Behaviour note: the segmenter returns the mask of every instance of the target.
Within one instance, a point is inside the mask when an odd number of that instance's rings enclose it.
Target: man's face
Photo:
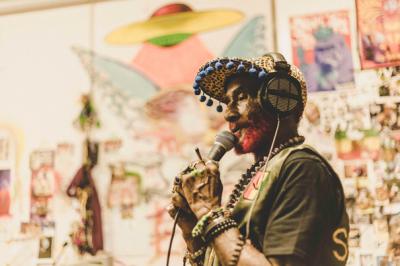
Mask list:
[[[271,141],[276,127],[276,119],[272,114],[262,111],[261,107],[257,100],[257,93],[259,89],[259,84],[251,78],[247,76],[240,76],[231,80],[226,84],[227,96],[229,100],[224,116],[226,121],[229,122],[229,128],[234,135],[238,138],[238,142],[235,147],[235,151],[239,154],[250,153],[257,153],[266,149],[269,141]]]

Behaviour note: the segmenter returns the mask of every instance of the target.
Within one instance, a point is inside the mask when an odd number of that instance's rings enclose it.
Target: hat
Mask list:
[[[208,106],[213,106],[213,99],[217,100],[220,103],[217,108],[217,111],[221,112],[222,108],[221,103],[227,103],[228,99],[226,95],[225,84],[228,78],[235,74],[242,73],[247,73],[263,82],[266,78],[268,73],[277,72],[275,71],[273,58],[267,55],[261,57],[252,59],[234,58],[219,58],[209,61],[200,68],[193,84],[194,93],[198,95],[202,94],[199,101],[206,102]],[[290,65],[289,75],[295,78],[300,83],[301,89],[302,108],[301,111],[302,112],[306,103],[307,97],[307,91],[304,76],[296,66]],[[207,100],[207,96],[211,97]]]
[[[239,22],[244,18],[244,14],[240,11],[229,9],[216,9],[210,10],[194,11],[187,5],[180,3],[173,3],[161,7],[152,14],[150,18],[146,20],[125,25],[113,31],[106,36],[106,42],[113,44],[133,44],[148,41],[154,44],[164,46],[173,45],[189,37],[190,35],[219,28]]]

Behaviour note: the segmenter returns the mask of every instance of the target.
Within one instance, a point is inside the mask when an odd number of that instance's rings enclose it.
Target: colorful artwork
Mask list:
[[[78,183],[69,192],[76,192],[77,200],[66,199],[64,193],[74,176],[74,171],[80,165],[82,152],[82,135],[74,133],[73,124],[84,131],[88,128],[94,128],[89,140],[98,142],[98,162],[91,172],[91,185],[96,188],[102,212],[102,218],[107,227],[93,226],[104,233],[105,247],[119,265],[159,265],[164,264],[173,222],[164,208],[170,200],[171,183],[175,174],[195,158],[194,147],[199,147],[204,155],[216,134],[223,125],[223,117],[214,110],[205,108],[193,93],[192,83],[197,70],[205,61],[218,56],[238,56],[255,57],[272,50],[272,33],[269,22],[269,0],[251,0],[251,4],[236,0],[224,0],[213,3],[190,1],[179,3],[168,1],[109,1],[105,3],[72,7],[68,9],[57,9],[40,13],[49,25],[65,25],[58,47],[48,44],[48,37],[57,35],[41,29],[42,25],[33,22],[29,24],[39,27],[38,45],[34,45],[29,56],[48,54],[60,63],[57,90],[44,84],[44,96],[60,90],[64,91],[60,99],[52,98],[53,109],[40,108],[35,110],[40,116],[40,121],[18,121],[29,134],[29,151],[24,151],[24,159],[34,147],[51,147],[52,153],[35,153],[30,162],[31,168],[30,195],[25,196],[31,203],[31,224],[42,223],[63,211],[62,223],[57,223],[56,234],[53,239],[53,251],[61,250],[62,241],[67,240],[70,231],[72,246],[78,247],[76,254],[89,252],[93,254],[98,250],[94,246],[90,224],[96,219],[84,218],[94,208],[89,208],[92,190],[86,190]],[[180,264],[185,249],[182,238],[177,234],[174,241],[172,265]],[[11,50],[4,51],[17,59],[20,51],[12,40],[15,32],[1,32]],[[234,162],[227,158],[227,162],[235,172],[229,178],[240,175],[250,162],[242,159]],[[46,69],[46,61],[29,59],[38,62],[27,75],[26,80],[40,76],[36,69]],[[6,68],[0,74],[7,87],[18,89],[20,84],[13,83],[16,79],[2,76],[15,70]],[[48,135],[37,131],[43,121],[55,126]],[[126,161],[122,176],[109,167]],[[88,85],[91,80],[90,98],[82,97],[83,108],[79,109],[79,96],[88,93]],[[32,95],[35,99],[35,106],[47,106],[38,95]],[[31,19],[28,15],[16,19],[16,23],[26,24]],[[44,257],[48,256],[47,249],[49,242],[44,239],[42,247]],[[60,260],[60,264],[70,264],[69,255]],[[87,44],[91,34],[95,35],[91,46]],[[72,62],[73,68],[67,71],[67,67],[66,61]],[[25,163],[21,167],[27,174],[29,165]],[[72,15],[68,12],[74,12],[74,23],[68,23]],[[57,171],[61,180],[61,191],[56,177]],[[82,26],[91,24],[92,33]],[[132,249],[132,239],[141,239],[136,243]],[[30,82],[20,87],[34,86]],[[89,16],[93,7],[94,19]],[[75,120],[72,114],[80,115]],[[97,127],[101,120],[101,128]]]
[[[400,102],[386,101],[387,102],[377,103],[371,104],[370,109],[371,118],[373,123],[375,127],[381,130],[388,129],[395,130],[400,129]]]
[[[291,17],[290,22],[292,45],[293,63],[301,69],[305,76],[309,92],[324,91],[331,91],[354,81],[353,70],[353,65],[351,51],[351,46],[349,16],[347,11],[332,12],[302,16]]]
[[[60,176],[54,168],[54,161],[55,155],[53,150],[37,150],[32,152],[30,157],[31,177],[31,222],[42,223],[51,220],[53,197],[59,187],[61,180]]]
[[[11,171],[9,170],[0,170],[0,217],[9,215],[11,200],[10,191],[11,175]]]
[[[205,135],[210,128],[216,130],[221,124],[221,120],[215,120],[212,114],[204,113],[191,91],[191,85],[198,68],[206,61],[216,56],[196,34],[214,30],[242,22],[245,18],[244,14],[238,10],[226,9],[195,11],[188,5],[175,3],[163,6],[154,12],[148,20],[134,23],[114,30],[106,36],[106,43],[113,45],[140,45],[139,51],[134,55],[130,65],[97,54],[79,47],[73,47],[89,74],[99,77],[96,81],[98,91],[102,93],[103,97],[110,99],[109,109],[122,118],[129,129],[136,129],[136,137],[140,138],[144,135],[153,139],[159,139],[160,143],[159,147],[168,151],[178,151],[183,142],[198,140],[200,135]],[[242,56],[253,57],[263,54],[267,49],[265,39],[264,16],[259,15],[250,19],[226,46],[221,56]],[[187,130],[188,114],[197,114],[198,122]],[[149,121],[156,122],[149,126],[147,122],[139,123],[140,120]],[[144,116],[143,118],[142,102],[146,103]],[[163,23],[168,23],[172,28],[165,27]],[[209,20],[217,16],[219,20]]]
[[[400,65],[400,2],[397,0],[356,0],[357,20],[361,68],[364,69],[385,67],[392,66]]]

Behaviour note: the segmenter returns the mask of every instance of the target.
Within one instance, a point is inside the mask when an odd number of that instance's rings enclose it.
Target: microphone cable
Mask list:
[[[166,266],[169,266],[171,252],[172,248],[172,244],[174,239],[176,228],[177,222],[180,214],[180,210],[179,208],[176,214],[175,214],[173,227],[170,239],[168,250],[167,257]]]
[[[275,143],[280,126],[280,118],[278,114],[277,119],[277,123],[275,131],[271,145],[269,150],[268,155],[266,160],[262,171],[263,173],[263,177],[264,177],[267,170],[267,167],[269,163],[273,148],[274,148]],[[250,230],[251,218],[254,208],[256,201],[258,200],[260,189],[258,189],[256,193],[255,197],[252,203],[251,204],[249,212],[249,219],[247,223],[246,224],[246,232],[245,239],[247,239],[249,238]]]

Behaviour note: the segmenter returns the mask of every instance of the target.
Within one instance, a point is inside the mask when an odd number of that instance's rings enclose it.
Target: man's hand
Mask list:
[[[179,218],[177,222],[182,231],[183,234],[185,238],[187,237],[191,237],[191,233],[193,228],[197,222],[197,218],[196,217],[191,210],[185,199],[179,194],[175,191],[172,196],[171,203],[167,208],[167,210],[171,218],[175,218],[176,213],[180,210]]]
[[[196,217],[191,210],[185,199],[176,192],[174,192],[172,197],[171,204],[167,208],[169,215],[174,219],[178,211],[180,211],[177,223],[180,228],[182,232],[182,235],[187,245],[187,247],[190,252],[194,252],[199,249],[204,245],[203,241],[200,239],[194,239],[191,233],[193,229],[197,222],[197,218]]]
[[[221,203],[222,189],[223,189],[217,164],[211,162],[206,164],[204,164],[201,160],[193,165],[190,172],[189,171],[181,176],[182,182],[182,187],[183,195],[190,208],[198,219],[200,218],[214,208],[220,207]]]

